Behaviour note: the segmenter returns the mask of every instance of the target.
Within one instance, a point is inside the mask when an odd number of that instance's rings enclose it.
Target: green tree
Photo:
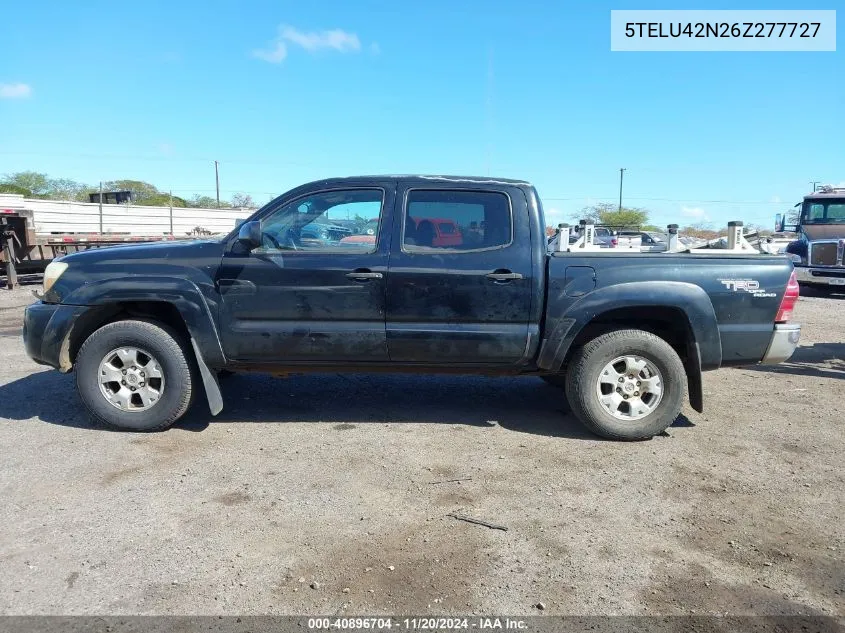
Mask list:
[[[27,191],[34,197],[44,197],[49,191],[50,180],[46,174],[30,171],[24,171],[4,175],[1,182],[4,184],[18,187]]]
[[[201,208],[217,208],[217,202],[216,198],[210,196],[200,195],[197,194],[192,197],[188,203],[188,207]],[[228,208],[231,206],[226,200],[220,200],[220,208]]]
[[[33,194],[27,189],[18,185],[7,183],[0,183],[0,193],[16,194],[21,195],[27,198],[31,198]]]
[[[719,233],[715,230],[711,224],[704,222],[700,222],[686,226],[679,229],[679,234],[687,236],[710,240],[719,237]]]
[[[635,228],[648,224],[649,214],[648,210],[637,208],[629,208],[623,207],[620,211],[617,206],[611,203],[599,203],[594,205],[585,207],[582,209],[575,219],[578,220],[585,219],[596,224],[602,224]]]
[[[131,191],[133,194],[133,203],[140,205],[150,205],[149,200],[154,198],[163,194],[153,185],[144,181],[130,180],[115,180],[103,182],[103,191]]]
[[[88,186],[70,179],[60,178],[56,179],[49,179],[47,191],[44,196],[53,200],[82,200],[87,201],[87,197],[86,192],[92,188]]]
[[[189,206],[187,201],[180,197],[176,196],[171,197],[169,193],[157,193],[146,198],[143,203],[138,203],[142,206],[158,206],[167,207],[171,205],[175,208],[177,207],[182,208]]]

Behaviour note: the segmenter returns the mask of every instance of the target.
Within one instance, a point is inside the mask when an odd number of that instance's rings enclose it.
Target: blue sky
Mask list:
[[[835,53],[622,53],[609,51],[610,9],[687,8],[738,8],[733,2],[559,2],[528,0],[517,2],[273,2],[230,1],[54,2],[14,2],[4,8],[4,41],[0,55],[0,173],[34,170],[87,182],[125,178],[147,180],[178,195],[214,194],[214,159],[219,160],[222,196],[248,191],[260,203],[302,182],[328,176],[368,173],[457,173],[525,178],[537,184],[551,223],[569,217],[591,201],[617,201],[619,168],[625,166],[624,204],[649,208],[656,223],[740,219],[769,226],[775,213],[792,206],[811,186],[808,181],[845,182],[845,63],[841,36]],[[744,2],[741,8],[798,9],[803,2]],[[838,3],[820,0],[813,9],[836,9]]]

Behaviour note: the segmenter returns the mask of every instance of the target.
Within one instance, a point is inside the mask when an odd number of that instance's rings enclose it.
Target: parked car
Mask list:
[[[414,217],[409,216],[406,225],[405,239],[407,243],[412,242],[414,245],[441,248],[462,246],[464,242],[461,230],[454,220],[442,218]],[[409,233],[413,229],[413,234]]]
[[[603,248],[615,248],[618,244],[617,238],[613,230],[605,227],[595,226],[594,231],[594,236],[593,243]],[[571,228],[569,240],[571,244],[576,242],[581,236],[580,224]]]
[[[655,231],[623,231],[619,232],[617,236],[618,243],[617,248],[628,248],[653,252],[659,252],[667,249],[667,243],[663,234]]]
[[[360,233],[344,237],[340,240],[340,244],[353,246],[362,245],[370,245],[375,244],[379,221],[378,219],[372,219],[362,229]]]
[[[217,371],[405,371],[537,376],[564,388],[570,409],[591,431],[615,439],[643,439],[661,432],[677,418],[687,394],[694,410],[703,411],[702,372],[723,367],[784,361],[793,353],[801,331],[790,319],[798,294],[791,262],[786,257],[755,254],[630,253],[612,250],[584,253],[546,252],[545,223],[536,188],[524,181],[503,179],[387,176],[332,179],[303,185],[270,202],[225,238],[90,250],[65,256],[46,267],[42,299],[25,309],[23,336],[27,353],[38,362],[75,374],[79,396],[94,419],[117,428],[148,431],[168,428],[185,413],[195,396],[204,394],[214,416],[224,407]],[[303,247],[288,237],[338,205],[380,208],[376,242],[356,250],[329,241]],[[482,231],[477,242],[436,246],[413,237],[426,216],[455,224],[475,220]]]
[[[338,224],[327,224],[315,222],[303,227],[300,231],[300,239],[307,239],[331,242],[341,241],[345,237],[352,235],[352,229]]]

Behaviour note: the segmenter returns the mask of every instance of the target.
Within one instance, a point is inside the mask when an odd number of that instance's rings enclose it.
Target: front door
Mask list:
[[[388,361],[385,327],[385,289],[390,232],[382,230],[384,217],[390,218],[396,185],[386,181],[367,188],[332,189],[305,194],[268,210],[261,219],[262,245],[248,253],[236,243],[226,252],[216,281],[222,298],[220,309],[222,343],[227,358],[237,361],[276,364],[303,362]]]
[[[398,192],[387,288],[387,338],[391,361],[430,364],[465,365],[518,364],[525,356],[528,342],[533,283],[531,238],[525,194],[517,187],[493,191],[476,188],[462,188],[444,184],[421,187],[401,187]]]

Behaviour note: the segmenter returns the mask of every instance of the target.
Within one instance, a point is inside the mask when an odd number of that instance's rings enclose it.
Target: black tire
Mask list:
[[[139,431],[159,431],[167,428],[177,421],[190,408],[197,383],[194,362],[183,337],[164,324],[138,320],[121,320],[103,326],[88,337],[77,355],[75,369],[77,390],[85,407],[96,421],[107,426],[122,430]],[[157,360],[164,378],[164,387],[160,400],[144,411],[124,411],[111,404],[100,391],[99,379],[100,363],[109,352],[123,346],[134,346],[149,351]]]
[[[684,366],[676,351],[664,340],[649,332],[633,329],[610,331],[593,339],[575,352],[566,375],[566,393],[568,402],[574,415],[591,431],[603,437],[616,440],[638,440],[647,439],[662,432],[673,423],[680,413],[687,388],[687,380]],[[605,366],[616,358],[628,355],[635,355],[650,361],[661,372],[662,396],[653,412],[638,420],[621,420],[615,417],[601,404],[597,390],[598,381]]]

